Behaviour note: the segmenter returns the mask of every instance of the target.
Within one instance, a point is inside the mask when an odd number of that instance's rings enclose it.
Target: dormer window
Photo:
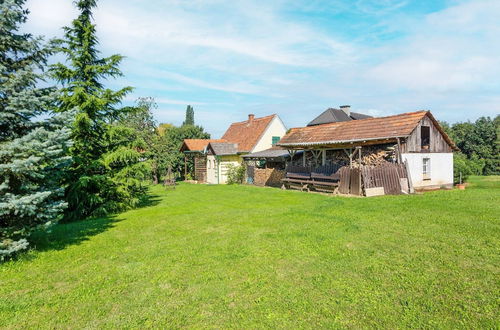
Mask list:
[[[421,150],[429,150],[430,146],[430,127],[428,126],[421,126]]]

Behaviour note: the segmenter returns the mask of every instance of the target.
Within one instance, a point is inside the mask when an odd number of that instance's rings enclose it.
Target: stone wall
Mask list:
[[[273,169],[261,169],[255,168],[254,173],[254,184],[261,186],[273,186],[277,187],[281,186],[281,179],[283,179],[285,175],[285,171],[281,170]]]

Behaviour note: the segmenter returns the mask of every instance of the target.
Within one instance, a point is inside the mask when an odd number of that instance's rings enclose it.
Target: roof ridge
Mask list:
[[[272,114],[270,115],[269,115],[261,117],[255,117],[252,121],[262,120],[264,119],[268,119],[270,117],[277,116],[277,114]],[[238,122],[234,122],[230,125],[238,124],[241,124],[248,123],[249,120],[248,119],[243,121]]]
[[[343,125],[356,122],[363,122],[376,120],[385,119],[389,118],[415,114],[420,113],[428,113],[431,111],[427,110],[419,110],[417,111],[409,112],[381,117],[373,117],[348,121],[338,122],[334,122],[322,124],[320,124],[312,126],[303,126],[290,128],[290,130],[297,129],[307,128],[311,128],[320,126],[325,127],[333,126],[342,124]],[[351,124],[349,125],[353,125],[355,124]]]

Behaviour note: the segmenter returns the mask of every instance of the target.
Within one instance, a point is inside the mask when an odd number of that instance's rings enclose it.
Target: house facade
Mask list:
[[[205,176],[198,175],[197,180],[203,182],[214,184],[222,184],[227,182],[227,170],[231,165],[236,166],[240,165],[243,161],[242,156],[249,153],[260,151],[270,148],[277,143],[286,133],[286,128],[279,116],[275,114],[268,116],[257,118],[251,113],[246,121],[232,123],[220,140],[202,140],[205,144],[203,151],[199,153],[198,162],[195,161],[195,172],[205,173]],[[187,149],[180,149],[188,155]]]

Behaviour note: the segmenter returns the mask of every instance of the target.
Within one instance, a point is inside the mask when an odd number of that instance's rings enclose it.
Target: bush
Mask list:
[[[454,153],[454,183],[460,183],[460,173],[462,177],[462,182],[465,182],[470,175],[482,175],[485,164],[485,160],[481,159],[480,160],[477,156],[473,156],[472,159],[468,159],[464,154],[460,153]]]
[[[245,175],[245,167],[242,165],[237,166],[230,164],[227,168],[227,175],[228,177],[227,184],[239,184],[243,183]]]

